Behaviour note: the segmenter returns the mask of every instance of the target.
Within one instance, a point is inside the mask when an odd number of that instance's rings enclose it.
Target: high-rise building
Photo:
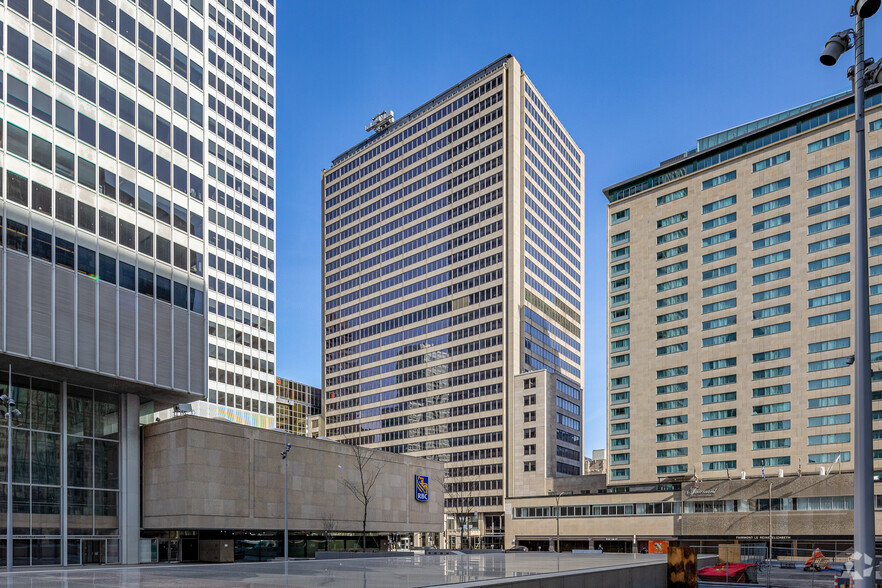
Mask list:
[[[854,110],[852,94],[844,93],[700,139],[697,148],[667,161],[654,170],[607,188],[609,223],[609,464],[611,484],[692,478],[719,478],[819,472],[820,467],[852,470],[853,424],[853,263]],[[867,97],[870,218],[875,219],[882,211],[874,199],[882,195],[882,132],[882,92],[874,90]],[[879,283],[882,225],[870,220],[871,304],[882,291]],[[874,358],[878,356],[882,325],[874,315],[871,323]],[[871,314],[879,314],[882,306],[873,303]]]
[[[276,427],[298,435],[308,435],[310,431],[310,416],[320,415],[321,409],[321,389],[283,378],[276,377]]]
[[[327,437],[391,451],[428,456],[446,462],[447,513],[466,511],[479,527],[481,544],[502,547],[503,497],[514,492],[526,471],[565,475],[581,474],[582,450],[583,195],[584,157],[514,58],[505,56],[392,123],[388,113],[376,118],[369,138],[338,156],[322,175],[323,227],[323,410]]]
[[[0,58],[3,85],[3,230],[0,283],[0,364],[13,372],[0,375],[21,411],[14,438],[15,561],[17,565],[104,562],[137,563],[139,522],[138,421],[175,404],[194,402],[196,412],[273,426],[274,225],[274,1],[239,2],[146,0],[136,2],[11,0],[0,6],[5,51]],[[2,492],[7,493],[8,477],[3,473]]]

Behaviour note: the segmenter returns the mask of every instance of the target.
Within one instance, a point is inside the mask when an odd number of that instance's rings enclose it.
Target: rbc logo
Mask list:
[[[428,500],[429,496],[429,480],[428,476],[416,475],[415,478],[415,497],[417,501],[423,502]]]

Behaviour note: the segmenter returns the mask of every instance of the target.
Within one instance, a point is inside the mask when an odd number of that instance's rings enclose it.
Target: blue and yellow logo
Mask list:
[[[429,476],[415,475],[415,497],[417,501],[423,502],[428,500],[429,496]]]

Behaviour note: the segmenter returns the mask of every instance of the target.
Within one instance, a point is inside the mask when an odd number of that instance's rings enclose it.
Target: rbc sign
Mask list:
[[[428,500],[429,496],[429,480],[428,476],[416,475],[415,478],[415,497],[417,501],[424,502]]]

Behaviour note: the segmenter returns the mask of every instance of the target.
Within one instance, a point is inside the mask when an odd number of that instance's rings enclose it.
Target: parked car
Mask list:
[[[527,547],[525,546],[520,545],[504,550],[507,552],[525,552],[529,551]]]

